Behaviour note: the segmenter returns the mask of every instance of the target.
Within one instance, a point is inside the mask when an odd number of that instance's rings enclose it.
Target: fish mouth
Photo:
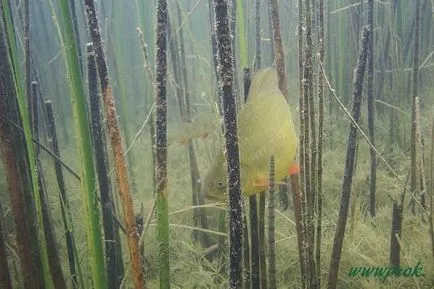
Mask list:
[[[217,197],[211,194],[209,194],[205,192],[201,192],[201,196],[202,195],[204,199],[211,201],[222,202],[224,202],[224,199],[220,198]]]

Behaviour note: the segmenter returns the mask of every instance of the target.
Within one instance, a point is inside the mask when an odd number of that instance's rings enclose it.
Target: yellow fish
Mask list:
[[[274,155],[275,163],[275,181],[280,181],[290,174],[298,173],[298,167],[294,162],[298,141],[290,108],[284,96],[278,86],[278,79],[276,70],[272,68],[267,68],[257,72],[252,80],[247,101],[238,116],[238,138],[240,158],[241,182],[242,191],[245,195],[250,196],[265,191],[268,185],[269,158]],[[222,201],[226,200],[227,184],[227,178],[224,154],[222,150],[216,157],[205,177],[202,184],[202,193],[205,198],[212,200]]]

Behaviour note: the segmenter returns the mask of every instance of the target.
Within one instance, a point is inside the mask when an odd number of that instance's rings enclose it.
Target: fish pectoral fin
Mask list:
[[[259,179],[261,180],[257,180],[253,181],[253,187],[259,188],[268,187],[268,180],[266,179]]]
[[[301,169],[300,168],[296,162],[293,162],[289,168],[288,173],[290,175],[294,175],[300,173]]]

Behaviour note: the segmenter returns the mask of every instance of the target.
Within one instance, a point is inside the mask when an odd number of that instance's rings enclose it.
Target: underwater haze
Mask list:
[[[201,288],[278,289],[434,288],[434,4],[433,0],[139,0],[0,0],[0,288],[51,289],[138,289]]]

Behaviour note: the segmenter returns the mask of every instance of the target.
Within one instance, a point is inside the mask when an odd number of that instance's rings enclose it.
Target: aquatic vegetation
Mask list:
[[[245,289],[310,288],[433,288],[434,269],[433,164],[434,52],[432,1],[265,0],[241,1],[237,0],[129,1],[101,0],[0,0],[0,288],[21,288],[241,288]]]

